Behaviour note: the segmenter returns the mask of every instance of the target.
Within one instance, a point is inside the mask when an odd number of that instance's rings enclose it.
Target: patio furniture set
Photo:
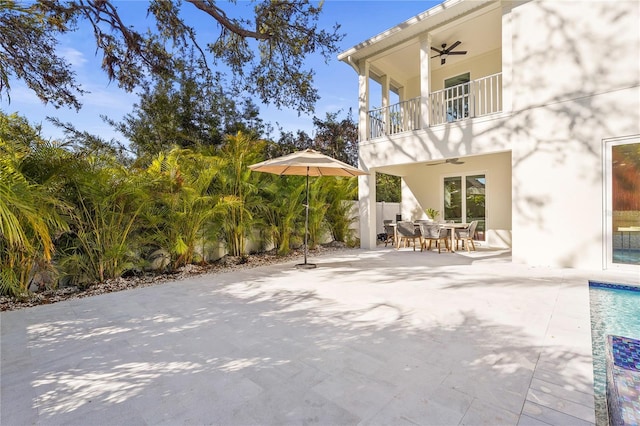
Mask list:
[[[440,223],[429,220],[419,220],[415,222],[409,221],[398,221],[396,224],[389,220],[384,220],[385,240],[385,247],[390,243],[394,245],[397,250],[403,243],[405,248],[412,243],[415,252],[417,240],[419,242],[421,251],[430,250],[433,242],[440,253],[442,249],[442,245],[444,242],[445,249],[451,252],[459,249],[460,241],[469,253],[471,249],[475,251],[475,245],[473,240],[478,222],[477,220],[467,223],[460,223],[448,222]]]

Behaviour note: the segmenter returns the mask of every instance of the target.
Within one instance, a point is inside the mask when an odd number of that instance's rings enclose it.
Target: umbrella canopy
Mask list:
[[[320,176],[342,176],[349,177],[369,174],[361,170],[343,162],[311,149],[307,149],[273,159],[268,160],[249,166],[250,170],[283,175]]]
[[[307,149],[249,166],[249,169],[253,171],[265,172],[280,175],[295,175],[306,176],[305,226],[304,251],[304,263],[296,266],[306,268],[313,268],[317,265],[307,263],[308,241],[309,191],[309,176],[340,176],[349,177],[369,174],[361,170],[338,160],[311,149]]]

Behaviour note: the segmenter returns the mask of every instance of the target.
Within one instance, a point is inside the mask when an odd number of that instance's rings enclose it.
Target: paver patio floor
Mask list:
[[[475,253],[423,253],[406,250],[379,249],[370,251],[358,250],[309,259],[319,264],[316,270],[297,270],[291,263],[213,275],[200,276],[181,281],[1,314],[1,425],[48,424],[109,425],[180,424],[265,425],[282,424],[428,424],[439,425],[594,424],[588,279],[629,281],[633,275],[529,267],[512,263],[509,253],[481,250]]]

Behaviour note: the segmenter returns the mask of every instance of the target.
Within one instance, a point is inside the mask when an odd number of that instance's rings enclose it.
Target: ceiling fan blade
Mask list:
[[[442,56],[440,55],[435,55],[430,58],[436,58]]]
[[[441,65],[444,65],[446,61],[446,58],[442,57],[441,60]]]
[[[447,54],[452,55],[463,55],[467,54],[467,51],[456,51],[454,52],[450,52]]]
[[[459,165],[464,164],[464,161],[462,161],[458,158],[448,158],[450,159],[446,159],[443,161],[439,161],[425,164],[427,165],[425,166],[433,166],[437,165],[448,164]]]
[[[440,54],[442,54],[442,51],[432,46],[431,45],[431,49],[439,53]]]
[[[454,43],[445,50],[448,52],[449,52],[454,49],[459,45],[462,43],[459,41],[457,41]]]

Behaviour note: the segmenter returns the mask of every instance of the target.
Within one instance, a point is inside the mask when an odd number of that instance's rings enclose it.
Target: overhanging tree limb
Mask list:
[[[181,18],[183,3],[179,0],[151,0],[148,9],[149,26],[142,30],[134,28],[124,21],[112,0],[38,0],[26,8],[17,6],[13,0],[0,0],[0,95],[10,93],[9,81],[15,78],[23,80],[45,102],[51,102],[58,106],[67,105],[80,108],[78,97],[83,93],[65,59],[56,55],[57,36],[77,30],[77,23],[84,20],[91,25],[96,41],[97,50],[103,53],[102,66],[109,78],[127,91],[131,91],[145,81],[149,75],[169,75],[177,68],[187,52],[194,48],[201,54],[200,64],[204,73],[210,72],[209,62],[218,60],[229,66],[238,90],[245,90],[258,96],[264,103],[290,107],[302,112],[312,112],[318,95],[313,85],[313,71],[304,68],[304,61],[311,53],[320,53],[327,61],[338,49],[337,43],[344,37],[339,34],[337,25],[330,30],[318,29],[316,24],[323,5],[313,6],[309,0],[286,1],[254,0],[254,14],[249,18],[233,19],[213,0],[185,0],[220,24],[221,32],[217,40],[207,43],[207,53],[200,47],[195,29]],[[249,40],[257,40],[257,47],[252,49]]]
[[[202,0],[185,0],[209,15],[219,22],[222,27],[231,32],[245,38],[253,38],[257,40],[265,40],[271,37],[269,34],[256,31],[251,31],[243,28],[227,17],[226,13],[221,9],[215,5],[215,2],[209,2]]]

